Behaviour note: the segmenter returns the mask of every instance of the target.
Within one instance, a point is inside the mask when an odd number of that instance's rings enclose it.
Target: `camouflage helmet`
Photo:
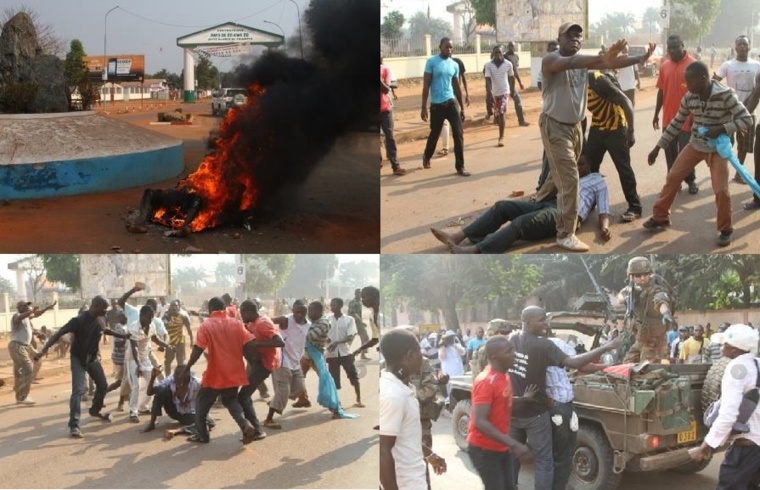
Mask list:
[[[628,275],[635,274],[651,274],[652,270],[650,261],[645,257],[633,257],[628,263],[627,272]]]
[[[503,319],[497,318],[489,321],[486,328],[486,336],[489,337],[500,333],[509,332],[512,326],[510,322]]]

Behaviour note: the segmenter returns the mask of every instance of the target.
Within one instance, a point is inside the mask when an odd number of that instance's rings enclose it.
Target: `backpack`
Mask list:
[[[755,387],[744,393],[739,409],[739,413],[736,420],[733,424],[731,434],[737,434],[748,433],[750,429],[747,423],[750,417],[756,409],[760,400],[760,366],[758,366],[758,359],[753,359],[758,373]],[[709,405],[704,411],[703,420],[705,426],[710,428],[717,418],[720,408],[721,400],[719,399]]]

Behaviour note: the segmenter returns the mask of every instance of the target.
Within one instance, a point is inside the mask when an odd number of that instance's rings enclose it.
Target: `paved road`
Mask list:
[[[481,481],[470,461],[469,456],[458,448],[451,433],[451,418],[443,416],[433,425],[433,449],[447,460],[448,472],[441,476],[433,476],[432,486],[433,490],[464,488],[476,490],[483,488]],[[723,458],[723,453],[719,453],[702,473],[690,475],[684,475],[669,471],[644,473],[624,473],[619,490],[667,490],[687,488],[691,490],[713,490],[717,483],[717,477],[720,464]],[[531,464],[522,468],[519,479],[519,487],[524,490],[532,489],[534,484],[534,468]]]
[[[224,408],[214,408],[210,414],[218,423],[208,445],[196,445],[179,438],[169,441],[162,440],[163,429],[176,426],[163,416],[156,431],[148,434],[140,434],[138,429],[148,421],[145,415],[140,425],[128,423],[126,413],[115,412],[115,421],[109,424],[87,417],[85,404],[82,429],[86,437],[80,440],[69,439],[67,426],[70,378],[67,373],[45,378],[42,383],[33,386],[32,396],[38,403],[32,407],[17,407],[9,387],[0,388],[0,416],[3,420],[0,436],[0,464],[3,488],[330,488],[376,488],[379,474],[378,433],[372,430],[378,419],[378,365],[375,360],[363,364],[362,389],[367,408],[348,410],[361,416],[354,420],[331,420],[328,410],[316,406],[309,409],[288,409],[282,420],[285,431],[269,431],[268,438],[245,447],[238,440],[240,432]],[[351,386],[340,391],[343,404],[349,407],[354,403]],[[311,372],[307,377],[308,391],[316,397],[317,379]],[[267,408],[263,401],[255,401],[258,416],[265,416]],[[107,410],[115,408],[117,399],[113,393],[106,398]]]
[[[510,107],[510,118],[505,137],[506,147],[497,148],[497,127],[480,123],[485,113],[482,98],[482,82],[470,81],[470,92],[473,105],[467,109],[468,120],[465,132],[465,163],[472,176],[465,179],[454,174],[454,154],[432,160],[432,170],[423,170],[421,164],[424,140],[407,141],[398,145],[401,164],[411,172],[403,177],[392,176],[387,163],[381,172],[382,233],[381,247],[382,253],[445,253],[446,249],[428,232],[431,226],[443,227],[451,231],[459,228],[490,207],[495,201],[508,198],[514,190],[529,195],[534,192],[541,165],[542,147],[537,122],[541,95],[536,92],[523,94],[530,127],[518,128]],[[748,186],[730,183],[735,231],[733,244],[725,248],[717,248],[715,222],[716,210],[707,166],[701,163],[697,168],[698,195],[692,197],[684,188],[673,205],[672,229],[658,234],[646,233],[641,227],[643,220],[625,224],[613,222],[611,242],[603,243],[596,232],[597,215],[594,211],[577,235],[592,247],[590,253],[760,253],[760,215],[742,210],[741,203],[751,198]],[[662,151],[654,167],[647,166],[646,157],[661,134],[651,127],[656,95],[652,79],[645,79],[642,91],[638,92],[635,112],[636,144],[632,150],[632,160],[645,213],[644,218],[648,218],[665,177],[666,165]],[[419,117],[420,87],[413,86],[400,89],[396,109],[397,130],[402,140],[426,134]],[[627,208],[617,174],[608,156],[600,167],[609,185],[612,211],[617,217]],[[550,240],[520,244],[509,251],[520,253],[554,253],[562,251]],[[753,169],[749,156],[748,168]]]

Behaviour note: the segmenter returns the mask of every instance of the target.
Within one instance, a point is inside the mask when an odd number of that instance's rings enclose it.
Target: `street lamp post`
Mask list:
[[[299,33],[300,47],[302,60],[304,58],[303,43],[303,39],[301,27],[300,12],[300,8],[296,2],[294,1],[296,0],[289,0],[297,7],[298,21]]]
[[[271,21],[265,20],[262,22],[269,24],[271,24],[279,28],[281,31],[283,39],[283,45],[284,43],[284,38],[285,40],[284,31],[279,24],[273,22]]]
[[[109,14],[120,7],[118,5],[108,10],[104,17],[104,49],[103,54],[104,52],[103,61],[103,76],[104,86],[108,81],[108,72],[107,63],[108,65],[107,56],[107,19]],[[113,97],[112,100],[113,103]]]

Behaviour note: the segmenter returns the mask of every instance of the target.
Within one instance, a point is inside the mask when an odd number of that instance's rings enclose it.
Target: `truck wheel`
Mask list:
[[[723,375],[727,365],[732,360],[727,357],[722,357],[713,363],[706,376],[702,388],[702,398],[701,396],[702,409],[704,410],[713,402],[720,398],[721,392],[721,384]]]
[[[706,468],[711,461],[712,457],[712,453],[710,456],[701,461],[692,461],[683,465],[671,469],[671,471],[683,474],[690,474],[697,473],[701,471]]]
[[[573,456],[573,470],[569,482],[569,487],[573,490],[613,490],[617,488],[622,478],[622,473],[613,473],[613,452],[603,432],[594,426],[581,425],[578,432],[575,452]]]
[[[458,446],[462,451],[466,451],[468,447],[467,437],[470,418],[470,412],[471,406],[469,398],[459,401],[455,406],[452,415],[452,428],[455,441]]]

